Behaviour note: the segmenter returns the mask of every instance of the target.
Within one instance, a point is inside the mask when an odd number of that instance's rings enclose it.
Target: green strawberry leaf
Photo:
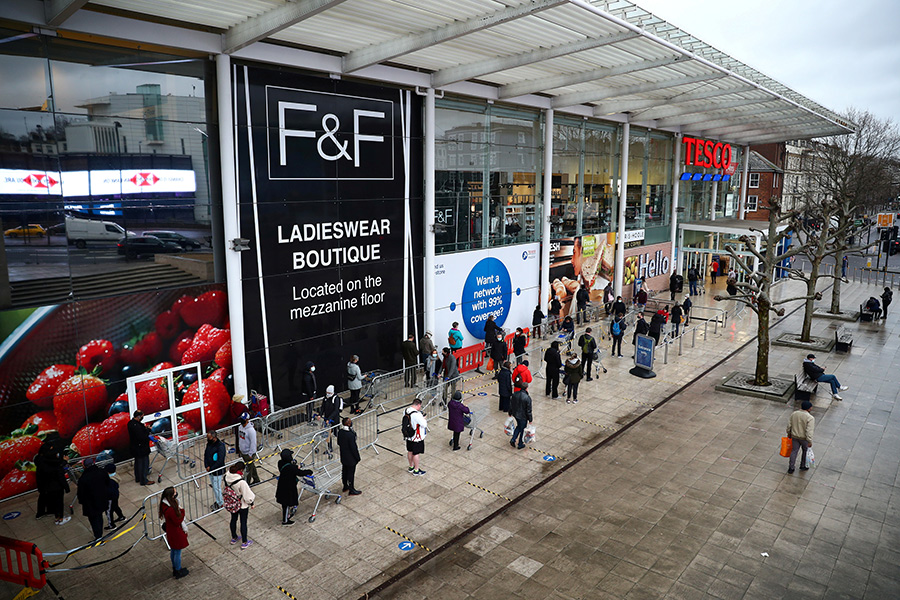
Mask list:
[[[24,461],[20,460],[16,462],[14,468],[25,472],[29,471],[36,472],[36,467],[34,463],[30,461]]]

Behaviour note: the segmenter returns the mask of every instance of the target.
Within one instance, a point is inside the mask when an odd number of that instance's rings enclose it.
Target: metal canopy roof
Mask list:
[[[304,56],[322,55],[330,60],[312,65],[281,58],[285,64],[409,84],[409,79],[395,74],[406,70],[431,87],[579,114],[623,120],[656,128],[746,144],[847,134],[854,126],[829,110],[626,0],[63,0],[43,0],[45,23],[59,28],[76,27],[101,11],[139,21],[159,21],[222,31],[218,51],[244,57],[265,55],[278,62],[270,40],[304,49]]]

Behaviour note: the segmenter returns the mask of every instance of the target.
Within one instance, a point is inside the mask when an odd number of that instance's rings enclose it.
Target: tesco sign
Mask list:
[[[683,142],[685,146],[685,165],[719,169],[728,169],[732,164],[732,149],[730,144],[726,144],[709,140],[701,140],[696,138],[684,137]]]

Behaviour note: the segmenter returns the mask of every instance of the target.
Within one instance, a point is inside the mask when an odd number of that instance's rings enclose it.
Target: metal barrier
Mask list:
[[[719,327],[725,327],[727,322],[727,311],[724,309],[699,305],[692,305],[690,317],[693,320],[710,321],[715,323],[716,330]],[[707,312],[706,316],[702,315]]]
[[[377,447],[378,437],[378,413],[377,409],[373,409],[352,417],[353,428],[357,434],[357,444],[360,451],[371,447],[378,453]]]
[[[172,485],[178,493],[178,503],[185,511],[185,522],[190,524],[224,509],[220,508],[214,509],[215,498],[213,490],[205,473]],[[164,488],[144,498],[142,505],[146,518],[144,522],[144,533],[148,539],[155,540],[163,537],[162,523],[159,516],[159,505]]]
[[[34,543],[0,536],[0,580],[23,586],[27,588],[38,589],[43,588],[46,583],[46,576],[45,571],[46,565],[41,552]]]
[[[321,404],[322,399],[315,399],[308,402],[274,412],[265,417],[263,428],[264,434],[262,446],[270,450],[279,449],[292,446],[299,439],[308,433],[322,430],[321,420],[317,419],[309,420],[307,416],[307,407],[311,405],[315,406]]]
[[[176,446],[174,454],[179,478],[188,479],[205,473],[204,456],[207,443],[206,435],[198,435],[191,438],[181,440]],[[217,437],[226,445],[228,450],[226,456],[226,467],[241,459],[238,451],[237,430],[238,425],[233,425],[216,430]],[[257,433],[257,445],[265,447],[265,424],[262,418],[258,417],[250,420]],[[229,434],[233,435],[233,443],[229,443]]]

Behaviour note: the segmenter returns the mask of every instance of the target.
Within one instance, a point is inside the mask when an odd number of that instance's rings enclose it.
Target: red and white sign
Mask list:
[[[13,169],[0,169],[0,194],[57,195],[61,195],[60,173],[55,171],[48,171]]]
[[[64,197],[77,197],[139,194],[154,193],[188,193],[196,191],[196,180],[194,171],[169,169],[70,171],[63,172],[15,169],[0,169],[0,195],[60,195]]]
[[[730,144],[726,144],[709,140],[701,140],[696,138],[684,137],[683,142],[685,149],[685,165],[691,166],[720,169],[728,170],[732,164],[732,149]],[[728,174],[733,174],[733,170]]]

